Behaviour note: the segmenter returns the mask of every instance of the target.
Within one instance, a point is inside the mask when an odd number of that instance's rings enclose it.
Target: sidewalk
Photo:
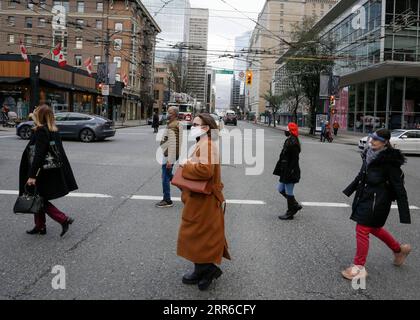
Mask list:
[[[333,139],[333,143],[337,143],[351,145],[358,145],[359,141],[362,137],[368,135],[364,133],[354,132],[343,130],[339,130],[337,136],[333,136],[334,140]],[[320,138],[320,134],[318,133],[315,135],[309,135],[309,128],[305,127],[299,127],[299,132],[301,135],[309,137],[315,140],[319,140]],[[275,128],[272,126],[268,127],[268,125],[260,122],[256,123],[256,125],[257,125],[279,130],[284,131],[286,130],[287,126],[282,125],[278,126]]]
[[[119,121],[115,121],[115,128],[117,129],[135,127],[142,126],[146,126],[147,124],[147,120],[143,119],[141,120],[127,120],[123,122]]]

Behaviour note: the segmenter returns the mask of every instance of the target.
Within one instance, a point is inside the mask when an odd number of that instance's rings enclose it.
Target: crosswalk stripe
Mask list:
[[[303,202],[301,203],[303,206],[316,207],[332,207],[347,208],[351,206],[345,203],[338,203],[320,202]]]

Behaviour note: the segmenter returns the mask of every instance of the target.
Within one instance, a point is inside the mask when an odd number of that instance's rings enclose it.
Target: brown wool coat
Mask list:
[[[182,257],[195,263],[210,263],[221,264],[222,258],[230,259],[225,233],[223,205],[224,197],[222,192],[223,186],[221,179],[221,167],[219,161],[211,161],[211,159],[219,159],[219,154],[216,146],[207,139],[202,139],[197,144],[191,158],[184,166],[183,173],[184,178],[192,180],[211,180],[212,186],[212,194],[208,195],[199,193],[195,193],[188,190],[182,191],[182,199],[184,206],[181,225],[179,231],[178,239],[177,254]],[[204,151],[207,145],[209,152]]]

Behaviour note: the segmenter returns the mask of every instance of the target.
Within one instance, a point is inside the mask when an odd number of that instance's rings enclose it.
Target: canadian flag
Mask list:
[[[128,84],[128,77],[125,73],[123,76],[123,82],[126,87]]]
[[[67,62],[62,52],[61,54],[60,52],[59,56],[58,63],[60,67],[65,67],[67,63]]]
[[[61,52],[62,47],[61,46],[61,42],[59,42],[53,50],[52,52],[55,57],[59,56],[59,55]]]
[[[92,75],[92,60],[90,56],[89,58],[84,61],[84,64],[90,76]]]
[[[20,41],[20,49],[22,58],[26,61],[24,62],[29,62],[28,56],[27,54],[27,50],[22,41]]]

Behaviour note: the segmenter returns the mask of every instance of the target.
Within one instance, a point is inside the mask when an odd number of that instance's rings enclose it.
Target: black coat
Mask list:
[[[285,184],[296,183],[300,182],[301,173],[299,165],[299,155],[301,151],[300,144],[297,138],[293,136],[291,136],[286,139],[283,148],[278,161],[274,170],[273,174],[280,177],[280,182]]]
[[[25,185],[29,177],[32,178],[36,178],[36,184],[39,194],[44,197],[45,200],[50,200],[60,198],[77,189],[78,187],[68,160],[63,147],[60,136],[58,132],[50,132],[51,139],[55,141],[61,156],[61,160],[63,164],[61,168],[56,169],[44,170],[42,168],[47,153],[49,148],[49,138],[46,128],[41,128],[35,131],[23,153],[20,165],[19,176],[19,191],[20,195],[23,193]],[[29,146],[35,145],[35,155],[32,163],[30,163],[29,156]],[[38,169],[40,174],[37,175]]]
[[[156,114],[154,114],[152,120],[152,127],[155,128],[159,127],[159,116]]]
[[[404,185],[404,175],[400,167],[405,163],[405,158],[398,149],[388,148],[379,154],[368,166],[366,160],[366,150],[362,155],[363,162],[361,170],[355,179],[343,192],[350,197],[356,190],[356,194],[353,202],[351,219],[362,225],[379,228],[384,226],[391,209],[391,204],[393,200],[397,200],[400,219],[400,223],[411,223],[407,194]]]

